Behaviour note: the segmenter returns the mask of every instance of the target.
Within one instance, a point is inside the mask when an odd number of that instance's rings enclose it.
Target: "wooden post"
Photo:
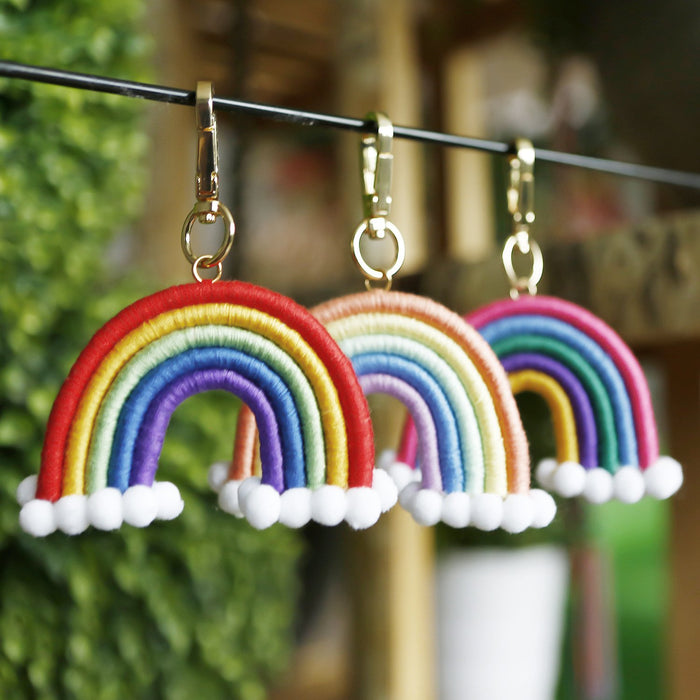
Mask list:
[[[183,222],[195,200],[194,181],[196,150],[196,138],[194,109],[157,103],[149,103],[151,150],[151,169],[146,209],[140,227],[139,237],[142,242],[138,262],[144,266],[145,271],[164,283],[182,282],[191,279],[188,264],[181,251],[180,232]],[[195,87],[196,79],[207,79],[196,72],[202,68],[198,58],[199,36],[191,30],[191,8],[189,3],[179,0],[174,5],[160,0],[149,7],[149,23],[159,31],[156,60],[158,73],[157,82],[168,85]]]
[[[408,512],[397,506],[369,530],[351,534],[348,539],[349,546],[347,574],[348,586],[353,602],[353,628],[352,697],[357,699],[378,698],[389,700],[429,700],[436,697],[434,613],[434,529],[417,526]],[[396,444],[404,413],[398,403],[385,397],[370,397],[377,437],[393,436],[389,444]]]
[[[671,555],[672,573],[670,577],[672,600],[668,656],[670,688],[669,698],[676,700],[688,700],[697,696],[700,685],[700,667],[697,662],[697,651],[700,646],[700,522],[698,507],[700,500],[700,450],[698,446],[700,431],[700,341],[691,341],[672,345],[663,351],[662,356],[665,361],[670,444],[670,453],[682,463],[684,471],[684,485],[672,502]]]
[[[349,589],[357,592],[353,608],[354,642],[352,697],[391,700],[429,700],[436,697],[434,658],[434,534],[432,529],[418,527],[409,515],[397,507],[370,530],[349,537]],[[368,111],[384,111],[397,124],[416,124],[420,122],[420,102],[418,54],[411,10],[413,4],[407,0],[344,0],[340,17],[343,41],[338,58],[339,110],[350,115],[362,115]],[[399,141],[394,144],[394,165],[392,221],[400,228],[406,241],[407,263],[402,273],[418,270],[425,260],[427,245],[424,193],[424,167],[420,145]],[[344,137],[343,172],[347,173],[348,240],[360,214],[359,136]],[[378,445],[397,445],[397,429],[403,418],[404,410],[397,406],[387,412],[383,407],[373,412]]]

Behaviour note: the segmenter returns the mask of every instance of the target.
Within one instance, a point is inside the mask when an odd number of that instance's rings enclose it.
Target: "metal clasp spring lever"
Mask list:
[[[197,281],[202,281],[200,269],[218,268],[214,281],[221,277],[223,261],[230,252],[235,232],[235,225],[230,211],[219,199],[218,151],[216,118],[213,109],[213,90],[212,83],[207,81],[199,81],[196,87],[195,113],[197,136],[197,156],[195,180],[196,203],[184,222],[181,234],[181,245],[186,258],[192,265],[192,273]],[[217,251],[213,254],[195,255],[192,248],[192,229],[196,221],[202,224],[214,224],[218,216],[222,218],[225,226],[224,237]]]
[[[535,221],[534,204],[534,172],[535,150],[531,141],[521,138],[514,142],[514,153],[509,156],[510,174],[507,195],[508,208],[513,221],[513,232],[504,245],[502,256],[504,267],[511,284],[510,296],[515,300],[523,291],[535,296],[537,292],[537,286],[543,274],[543,259],[540,247],[530,236],[529,227]],[[515,247],[523,255],[532,255],[532,266],[530,274],[526,276],[520,276],[516,273],[513,260],[513,254]]]
[[[374,282],[383,282],[385,289],[389,289],[393,277],[403,264],[405,257],[405,245],[400,232],[388,219],[391,209],[392,200],[391,193],[393,158],[392,148],[393,140],[393,125],[387,116],[381,113],[369,113],[367,119],[376,122],[376,131],[363,135],[360,147],[360,159],[362,183],[363,220],[356,230],[351,245],[355,261],[365,276],[366,288],[371,289]],[[372,239],[384,239],[387,232],[393,237],[395,248],[395,260],[387,269],[375,269],[365,261],[360,248],[361,239],[365,233]]]

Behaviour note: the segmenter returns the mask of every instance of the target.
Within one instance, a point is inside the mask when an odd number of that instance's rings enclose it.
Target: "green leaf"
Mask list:
[[[88,532],[73,538],[57,533],[39,541],[20,532],[14,492],[21,479],[38,471],[45,426],[54,398],[74,361],[93,333],[122,307],[153,290],[134,282],[134,273],[110,262],[111,251],[124,240],[143,209],[148,148],[143,101],[0,78],[0,269],[3,286],[0,302],[0,456],[4,470],[0,490],[0,698],[108,699],[137,698],[263,698],[266,684],[287,662],[297,584],[295,570],[300,551],[298,536],[280,527],[261,533],[219,511],[206,483],[208,465],[230,455],[233,423],[238,405],[230,395],[214,393],[188,400],[175,414],[159,467],[159,478],[175,481],[187,505],[179,519],[140,530],[125,526],[116,533]],[[11,60],[137,80],[148,81],[150,40],[144,29],[145,0],[0,0],[0,54]]]

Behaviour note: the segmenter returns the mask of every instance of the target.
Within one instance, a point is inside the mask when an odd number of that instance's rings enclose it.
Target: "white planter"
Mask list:
[[[559,673],[563,627],[569,575],[569,564],[566,549],[552,546],[538,546],[518,549],[480,549],[456,550],[440,557],[437,567],[437,608],[438,668],[441,700],[550,700],[554,697]]]

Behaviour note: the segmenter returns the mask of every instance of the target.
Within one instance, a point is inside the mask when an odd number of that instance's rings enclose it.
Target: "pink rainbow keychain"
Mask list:
[[[545,398],[552,416],[557,453],[556,457],[542,461],[536,469],[537,478],[544,487],[566,497],[581,496],[593,503],[602,503],[614,498],[627,503],[636,502],[646,494],[658,499],[668,498],[680,488],[683,478],[681,466],[672,458],[659,455],[657,431],[648,385],[639,364],[629,348],[609,326],[585,309],[558,298],[535,295],[544,268],[539,245],[529,237],[529,226],[534,221],[533,190],[534,148],[528,140],[517,141],[515,152],[510,161],[509,209],[514,221],[514,232],[504,245],[503,262],[511,284],[511,299],[497,301],[467,315],[466,320],[477,329],[492,347],[507,371],[514,392],[531,391]],[[413,429],[408,425],[398,458],[412,465],[417,457],[413,444]],[[516,249],[520,254],[533,256],[531,275],[519,277],[514,270],[513,255]]]
[[[223,260],[231,249],[235,227],[229,210],[219,201],[216,126],[210,83],[198,83],[195,97],[198,134],[197,201],[182,227],[182,246],[197,282],[173,287],[133,303],[100,329],[81,353],[60,390],[49,418],[38,477],[27,477],[18,488],[21,527],[34,536],[46,536],[57,529],[74,536],[91,526],[104,530],[116,530],[124,523],[143,528],[157,519],[168,520],[177,517],[185,506],[175,484],[154,480],[166,430],[175,407],[191,395],[220,388],[238,395],[254,414],[261,433],[261,478],[249,486],[244,514],[255,528],[266,527],[278,521],[295,525],[300,503],[306,503],[310,516],[329,524],[328,512],[339,513],[354,528],[370,527],[396,500],[396,487],[382,472],[375,479],[372,425],[366,400],[349,360],[319,321],[295,302],[274,292],[247,283],[220,281]],[[220,217],[225,225],[225,239],[214,255],[193,255],[190,234],[195,221],[212,224]],[[221,495],[225,506],[237,508],[238,494],[229,489]],[[215,268],[214,280],[202,280],[202,271]]]
[[[385,115],[374,114],[367,117],[377,122],[377,132],[363,137],[362,150],[365,219],[356,230],[351,244],[355,260],[365,276],[367,291],[326,302],[312,310],[349,357],[365,394],[384,393],[394,396],[408,408],[418,430],[414,444],[421,463],[420,475],[398,464],[384,463],[400,490],[399,501],[420,524],[433,525],[442,521],[454,527],[475,526],[488,531],[500,527],[512,533],[531,527],[544,527],[552,521],[556,508],[552,497],[543,491],[530,488],[530,469],[527,443],[518,410],[505,373],[492,350],[479,334],[456,314],[430,299],[388,290],[404,259],[404,242],[398,229],[389,221],[393,126]],[[233,470],[238,483],[247,484],[254,469],[255,424],[248,412],[240,413]],[[360,245],[365,235],[372,239],[393,238],[396,260],[386,269],[376,269],[365,262]]]

